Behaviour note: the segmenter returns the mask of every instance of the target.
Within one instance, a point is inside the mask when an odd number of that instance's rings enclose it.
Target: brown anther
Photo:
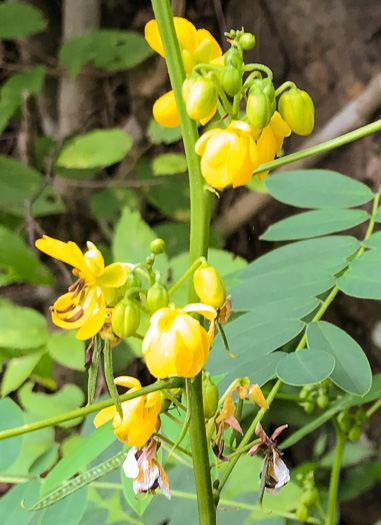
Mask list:
[[[61,310],[57,309],[55,309],[53,308],[55,307],[50,307],[51,311],[52,310],[54,309],[56,313],[58,314],[62,314],[67,313],[75,309],[76,307],[76,305],[72,303],[66,308]]]
[[[83,315],[84,311],[83,308],[80,308],[76,314],[75,314],[70,318],[65,318],[65,321],[68,322],[75,322],[80,319]]]

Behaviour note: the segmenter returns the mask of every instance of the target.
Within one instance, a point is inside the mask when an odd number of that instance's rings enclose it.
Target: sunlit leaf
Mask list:
[[[97,130],[84,135],[73,138],[64,146],[56,162],[56,166],[72,169],[85,169],[103,167],[109,166],[118,162],[123,159],[130,149],[132,145],[132,141],[131,137],[121,130],[112,129],[106,130]]]
[[[40,11],[34,7],[30,5],[19,3],[8,2],[0,5],[0,39],[9,39],[22,38],[43,31],[46,27],[46,23]]]
[[[152,162],[153,175],[157,176],[170,175],[178,173],[185,173],[187,170],[187,162],[185,156],[181,154],[175,153],[168,153],[157,156]]]

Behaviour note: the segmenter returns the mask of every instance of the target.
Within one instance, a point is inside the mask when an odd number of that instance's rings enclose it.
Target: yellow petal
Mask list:
[[[140,381],[136,378],[129,376],[120,376],[116,378],[115,377],[114,382],[115,384],[123,386],[130,389],[131,388],[140,389],[141,385]]]
[[[198,155],[202,156],[204,153],[207,146],[208,141],[213,137],[220,134],[222,130],[218,128],[217,128],[210,130],[203,134],[197,141],[195,145],[195,150]]]
[[[158,27],[157,22],[154,18],[145,24],[144,35],[146,40],[150,47],[160,55],[164,58],[164,51],[163,46]]]
[[[217,314],[216,310],[211,306],[201,303],[192,303],[187,305],[186,305],[183,310],[188,313],[189,312],[195,312],[199,313],[205,317],[209,320],[212,320],[216,318]]]
[[[209,122],[213,117],[216,113],[217,109],[217,107],[216,105],[213,109],[205,118],[201,119],[200,120],[201,125],[203,125],[203,126]],[[196,152],[197,154],[197,151]]]
[[[180,122],[175,99],[173,91],[170,91],[165,94],[155,101],[153,108],[153,115],[155,120],[164,127],[173,128],[178,126]]]
[[[96,415],[93,421],[94,426],[97,428],[101,426],[110,420],[115,416],[117,412],[116,408],[113,404],[112,406],[104,408],[97,414]]]
[[[103,286],[110,287],[118,287],[122,286],[125,282],[127,278],[128,272],[128,267],[121,263],[113,263],[105,267],[103,274],[97,278],[97,282],[102,288]]]
[[[44,235],[43,238],[36,240],[35,244],[38,249],[46,254],[81,270],[86,274],[89,270],[84,255],[76,243],[70,241],[66,243],[56,239]]]
[[[76,336],[77,340],[85,340],[89,339],[98,333],[102,328],[105,322],[106,314],[106,306],[104,296],[101,292],[97,299],[97,306],[93,311],[91,316],[84,322],[78,330]]]
[[[174,17],[174,22],[176,33],[179,43],[181,50],[186,49],[193,54],[196,50],[198,45],[198,36],[197,31],[195,27],[191,22],[184,18],[180,17]]]
[[[269,406],[258,384],[255,384],[250,386],[249,393],[250,397],[256,404],[262,408],[270,409],[269,408]]]
[[[98,249],[94,243],[87,241],[88,252],[87,250],[84,255],[87,264],[91,273],[96,277],[102,275],[104,268],[104,259],[102,253]]]

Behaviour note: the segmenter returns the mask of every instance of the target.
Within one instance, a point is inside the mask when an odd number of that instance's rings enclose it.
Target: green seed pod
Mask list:
[[[239,43],[244,50],[251,50],[255,45],[256,40],[254,34],[244,32],[239,38]]]
[[[140,311],[138,306],[132,301],[128,299],[124,299],[118,303],[113,310],[112,315],[112,319],[111,323],[113,332],[118,336],[123,338],[127,338],[135,334],[139,326],[140,320]]]
[[[216,309],[220,308],[224,303],[226,299],[226,289],[222,278],[218,270],[211,266],[206,261],[194,272],[194,288],[202,303],[209,305]]]
[[[324,409],[328,406],[329,402],[329,399],[327,395],[325,394],[320,394],[317,399],[317,404],[319,408]]]
[[[223,88],[228,95],[232,97],[238,94],[242,86],[242,76],[239,70],[235,67],[231,65],[227,65],[222,71],[220,77],[220,81]]]
[[[253,83],[249,91],[249,93],[246,108],[247,117],[251,125],[258,129],[262,129],[268,125],[272,116],[273,116],[275,109],[275,92],[271,80],[267,78],[265,79],[256,79]]]
[[[211,77],[200,77],[191,83],[183,84],[183,97],[185,102],[188,115],[194,120],[198,120],[206,118],[210,114],[217,104],[218,94],[217,87],[214,81]]]
[[[362,429],[360,425],[354,425],[349,431],[348,438],[353,442],[354,442],[358,441],[362,433]]]
[[[211,378],[210,373],[204,372],[202,379],[203,403],[203,407],[204,415],[205,419],[209,419],[213,417],[218,407],[218,403],[219,397],[218,388],[213,382]]]
[[[301,135],[307,135],[312,132],[314,125],[314,105],[312,99],[306,92],[295,87],[293,87],[283,93],[279,99],[278,108],[281,115],[294,133]]]
[[[157,282],[148,290],[147,295],[147,306],[151,314],[160,309],[168,306],[169,302],[169,297],[168,292],[165,286],[158,282]]]
[[[302,503],[298,505],[298,506],[295,513],[298,520],[303,523],[308,519],[309,515],[309,510],[307,506],[304,504]]]
[[[149,246],[150,250],[153,254],[158,255],[166,252],[166,245],[164,240],[160,238],[156,238],[151,242]]]
[[[308,507],[310,507],[316,503],[318,499],[318,492],[316,488],[310,488],[302,494],[301,498],[301,502],[307,506]]]

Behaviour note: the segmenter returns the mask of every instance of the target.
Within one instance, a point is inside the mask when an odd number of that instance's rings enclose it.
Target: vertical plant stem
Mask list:
[[[334,463],[332,468],[330,481],[329,492],[328,511],[326,520],[325,525],[335,525],[335,513],[339,481],[343,454],[346,441],[346,437],[338,426],[336,422],[334,422],[335,426],[337,439]]]
[[[194,146],[198,138],[197,124],[188,117],[182,97],[182,85],[185,75],[179,47],[175,31],[169,0],[151,0],[162,41],[169,74],[178,110],[189,174],[191,216],[190,235],[190,266],[200,257],[207,255],[209,238],[210,210],[213,194],[204,190],[204,181],[201,174],[199,158],[195,152]],[[209,466],[209,461],[203,412],[202,387],[201,373],[194,378],[186,380],[186,388],[190,418],[190,424],[189,428],[193,460],[199,515],[200,525],[214,525],[216,520]],[[190,281],[188,297],[190,302],[198,300]]]

